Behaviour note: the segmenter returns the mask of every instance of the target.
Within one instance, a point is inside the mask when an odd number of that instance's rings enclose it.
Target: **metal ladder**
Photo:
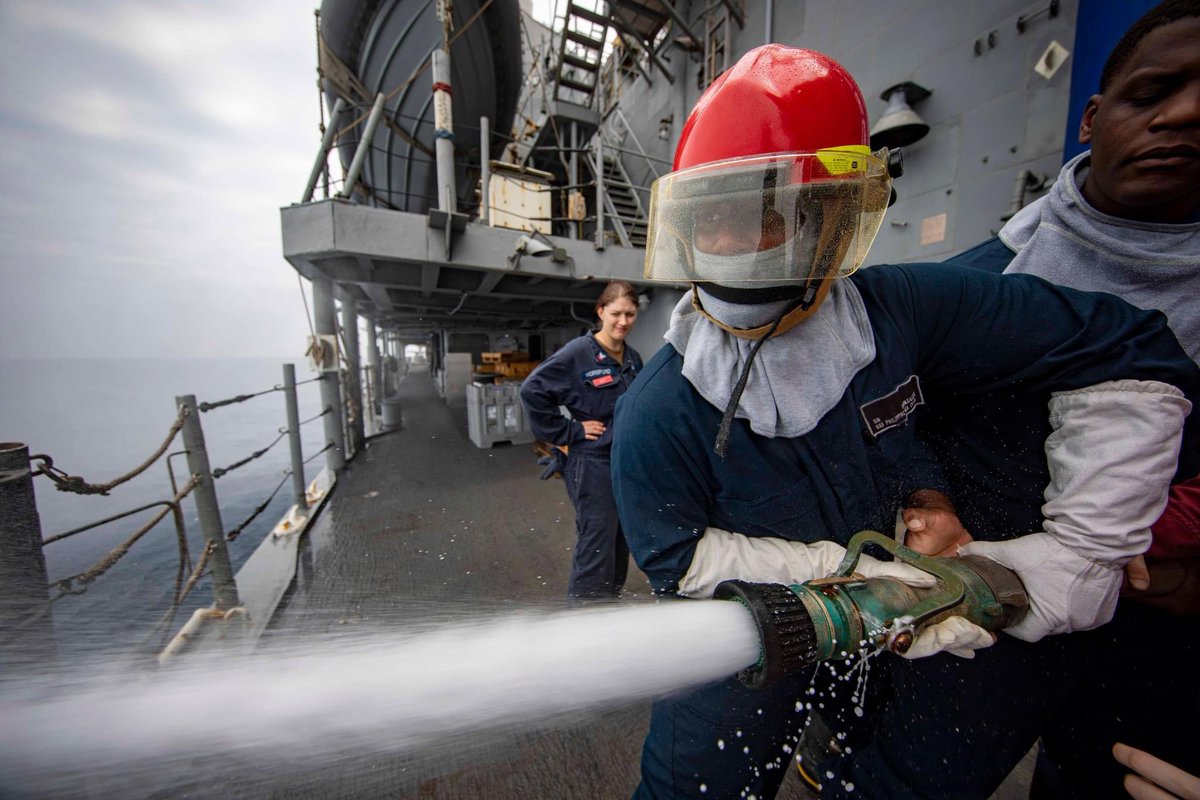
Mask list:
[[[604,0],[568,0],[564,15],[563,29],[560,34],[557,67],[552,97],[591,109],[598,87],[604,45],[610,25],[608,3]]]
[[[632,183],[617,151],[602,148],[603,165],[597,165],[594,151],[588,155],[587,163],[597,181],[603,184],[604,221],[610,223],[621,245],[627,247],[646,247],[648,225],[647,215],[638,190]]]

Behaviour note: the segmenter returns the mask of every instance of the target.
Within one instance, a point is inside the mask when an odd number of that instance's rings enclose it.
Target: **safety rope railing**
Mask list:
[[[97,494],[107,496],[112,489],[140,475],[161,457],[182,428],[187,417],[187,409],[180,407],[176,419],[172,424],[165,439],[156,451],[145,461],[132,470],[105,483],[93,484],[78,476],[73,476],[54,466],[53,460],[50,456],[42,454],[30,454],[30,461],[42,461],[41,465],[33,474],[43,474],[54,482],[57,490],[86,495]]]
[[[87,531],[156,507],[162,505],[168,506],[168,510],[177,505],[171,501],[163,500],[145,504],[70,530],[43,539],[43,546],[48,545]]]
[[[214,409],[230,405],[241,403],[264,395],[284,390],[282,386],[277,385],[269,389],[254,393],[238,395],[227,399],[210,403],[206,402],[201,403],[197,406],[201,412],[207,412]]]
[[[167,507],[152,517],[125,540],[86,570],[66,578],[53,581],[51,585],[59,590],[59,594],[50,598],[50,602],[54,602],[69,594],[75,595],[82,594],[92,582],[106,573],[127,554],[132,546],[153,528],[200,483],[200,477],[193,474],[171,501],[164,503]],[[56,541],[65,536],[51,537]],[[97,527],[98,525],[84,527]]]
[[[220,401],[199,403],[198,407],[201,412],[207,412],[214,409],[244,402],[254,398],[277,392],[281,392],[285,391],[285,386],[281,384],[276,384],[272,388],[248,394],[241,394]],[[318,377],[309,380],[296,382],[294,386],[300,386],[320,381],[322,378]]]
[[[216,543],[210,542],[206,546],[202,552],[201,556],[180,593],[176,605],[182,602],[199,581],[206,575],[205,568],[210,557],[217,548]]]
[[[332,412],[333,408],[326,406],[322,412],[299,422],[299,425],[302,426],[318,420]]]
[[[247,526],[249,526],[268,506],[284,485],[292,475],[292,470],[287,470],[276,487],[271,492],[254,510],[243,522],[228,532],[225,536],[226,541],[231,542],[236,540]]]
[[[226,467],[213,470],[212,473],[214,479],[219,479],[241,467],[251,462],[260,458],[268,452],[291,431],[286,428],[280,428],[278,434],[278,436],[269,444],[263,448],[254,452],[248,456]]]
[[[213,576],[214,598],[220,608],[222,600],[237,597],[225,544],[235,541],[267,510],[291,477],[298,507],[307,508],[307,494],[304,484],[304,467],[335,446],[332,442],[305,459],[301,450],[299,429],[336,411],[330,406],[301,421],[297,412],[296,387],[324,380],[323,375],[297,383],[292,365],[284,366],[284,383],[262,391],[236,395],[222,400],[197,404],[192,396],[177,397],[177,412],[165,438],[149,458],[130,471],[104,483],[93,483],[57,467],[49,454],[31,454],[21,445],[21,463],[28,461],[27,479],[29,486],[27,505],[0,508],[0,514],[19,516],[37,512],[31,482],[38,476],[46,476],[59,490],[88,495],[108,496],[113,489],[146,472],[182,433],[184,447],[164,458],[172,494],[171,498],[149,502],[38,540],[43,548],[148,511],[155,512],[108,552],[82,571],[52,580],[44,578],[48,593],[31,597],[24,611],[5,618],[0,643],[32,634],[56,602],[69,595],[82,595],[98,580],[110,572],[126,555],[170,514],[173,518],[179,557],[170,604],[144,643],[154,639],[170,625],[183,601],[205,575]],[[237,404],[275,392],[284,392],[288,399],[288,425],[278,429],[278,436],[266,446],[225,467],[210,470],[198,413]],[[226,532],[210,525],[213,518],[220,523],[213,481],[262,457],[286,437],[291,437],[292,468],[284,471],[279,482],[241,523]],[[193,498],[206,544],[198,561],[193,567],[182,503],[189,495]],[[188,459],[187,478],[180,484],[173,460],[181,455]],[[217,513],[208,516],[203,510],[208,502]],[[45,566],[38,566],[39,574],[45,576]],[[229,593],[222,594],[224,583]]]
[[[328,451],[334,447],[334,443],[327,443],[325,447],[313,454],[302,462],[303,464],[307,464],[319,456],[323,454]]]

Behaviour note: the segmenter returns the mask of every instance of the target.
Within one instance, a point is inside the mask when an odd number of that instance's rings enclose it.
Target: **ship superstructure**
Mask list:
[[[504,374],[503,365],[536,362],[591,325],[594,300],[607,280],[627,279],[639,287],[641,313],[630,342],[647,357],[661,345],[671,310],[687,287],[654,285],[642,280],[649,184],[668,171],[686,114],[706,87],[748,50],[770,41],[822,50],[842,62],[860,83],[875,127],[873,142],[903,149],[905,171],[868,263],[941,260],[989,238],[1024,204],[1039,196],[1074,150],[1078,116],[1112,41],[1151,4],[1090,0],[903,0],[894,3],[749,0],[558,0],[546,25],[520,0],[325,0],[317,18],[322,114],[312,170],[295,203],[281,210],[283,256],[313,288],[311,364],[320,378],[326,451],[312,506],[265,542],[235,582],[250,612],[252,637],[305,637],[317,629],[382,621],[433,599],[466,598],[484,606],[554,602],[561,596],[571,538],[570,508],[556,482],[541,482],[518,417],[505,428],[520,374]],[[636,778],[635,753],[644,709],[626,709],[556,737],[520,739],[492,749],[489,763],[404,786],[417,796],[497,796],[487,770],[511,757],[505,785],[519,797],[525,775],[540,771],[531,752],[561,751],[581,766],[571,786],[547,785],[545,796],[605,796],[589,780],[626,793]],[[335,795],[342,775],[282,779],[279,785]],[[194,645],[222,639],[193,626],[184,638]]]
[[[314,285],[319,306],[326,291],[372,325],[377,338],[428,345],[434,378],[447,402],[459,402],[463,380],[447,374],[447,356],[466,354],[476,368],[501,336],[516,339],[516,350],[538,359],[587,326],[599,285],[613,277],[640,282],[649,184],[670,169],[673,148],[688,111],[705,87],[747,50],[770,41],[823,50],[844,63],[860,84],[879,132],[872,142],[902,148],[906,167],[894,204],[872,250],[871,263],[939,260],[989,238],[1015,210],[1044,191],[1071,148],[1073,123],[1098,71],[1094,58],[1139,10],[1108,2],[909,2],[884,4],[716,0],[706,3],[657,0],[561,0],[549,27],[538,22],[515,1],[418,3],[326,0],[320,14],[321,78],[328,112],[326,139],[302,202],[282,210],[284,256]],[[643,352],[655,351],[680,288],[644,285],[643,315],[631,342]],[[439,141],[450,156],[438,177]],[[440,61],[448,69],[446,81],[434,74]],[[1092,20],[1080,35],[1079,19]]]

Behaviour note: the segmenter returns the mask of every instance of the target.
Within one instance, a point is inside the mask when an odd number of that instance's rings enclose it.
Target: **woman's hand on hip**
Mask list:
[[[581,423],[587,440],[597,440],[605,433],[606,427],[603,422],[596,420],[583,420]]]

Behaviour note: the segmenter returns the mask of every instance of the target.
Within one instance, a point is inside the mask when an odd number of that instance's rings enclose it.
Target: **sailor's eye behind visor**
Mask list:
[[[743,203],[733,202],[715,202],[702,205],[693,215],[693,235],[696,246],[704,252],[729,254],[751,252],[769,249],[783,243],[788,235],[784,216],[771,207],[766,207],[760,202]]]

